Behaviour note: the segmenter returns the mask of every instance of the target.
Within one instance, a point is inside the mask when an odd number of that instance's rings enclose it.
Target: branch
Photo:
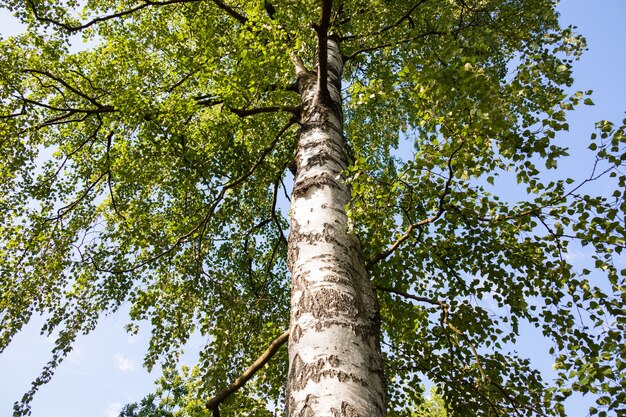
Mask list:
[[[292,117],[279,132],[275,138],[270,144],[270,145],[263,150],[260,157],[252,167],[243,176],[232,182],[226,185],[225,187],[231,188],[237,185],[242,182],[249,177],[264,160],[267,155],[275,146],[282,135],[293,125],[298,122],[297,121],[296,117]]]
[[[401,17],[395,22],[389,25],[384,27],[376,32],[370,33],[363,35],[352,35],[339,38],[343,41],[346,40],[352,40],[358,38],[369,37],[381,34],[398,26],[407,19],[411,20],[411,14],[420,6],[428,0],[419,0],[417,4],[413,6]]]
[[[291,54],[291,60],[294,65],[296,74],[297,81],[306,76],[311,74],[311,70],[307,69],[302,59],[294,54]],[[295,87],[295,91],[299,93],[299,87],[296,81]]]
[[[393,288],[374,285],[375,289],[391,293],[420,302],[425,302],[430,304],[439,306],[441,310],[441,319],[440,321],[442,326],[446,325],[448,327],[455,333],[465,339],[471,350],[476,361],[482,380],[488,382],[492,382],[486,374],[481,364],[480,357],[476,349],[469,339],[464,333],[451,323],[449,321],[449,305],[444,302],[425,297],[416,296]]]
[[[379,34],[381,34],[398,26],[404,21],[408,19],[410,19],[411,14],[420,6],[428,0],[420,0],[404,15],[398,20],[394,23],[388,26],[387,26],[380,30]]]
[[[206,408],[212,411],[214,416],[219,416],[219,405],[231,395],[238,390],[250,380],[275,354],[281,346],[287,342],[289,335],[289,329],[273,341],[270,344],[264,353],[233,382],[227,387],[218,393],[206,403]]]
[[[287,246],[288,242],[285,237],[284,232],[281,226],[278,218],[276,212],[277,198],[279,182],[281,182],[282,178],[278,179],[280,180],[274,183],[274,187],[272,201],[272,216],[271,214],[272,219],[276,225],[278,227],[281,239]]]
[[[318,37],[318,89],[319,93],[322,97],[326,97],[328,94],[328,88],[327,84],[328,76],[328,33],[332,8],[332,0],[322,0],[322,11],[319,25],[314,25],[314,29],[316,30]]]
[[[366,262],[366,269],[369,270],[376,264],[381,261],[385,259],[399,247],[404,241],[408,239],[417,227],[419,231],[417,239],[419,240],[423,232],[421,227],[431,222],[431,219],[436,220],[434,217],[410,225],[402,236],[395,241],[391,246],[384,251],[379,253],[375,257],[371,259]]]
[[[72,123],[85,121],[89,117],[94,114],[98,115],[99,113],[116,112],[112,107],[107,106],[100,110],[70,110],[67,114],[52,118],[42,122],[35,126],[32,127],[37,130],[45,127],[50,126]],[[78,113],[83,114],[82,118],[72,118],[68,120],[68,118]],[[19,132],[24,133],[30,128],[26,128]]]
[[[258,108],[248,109],[228,108],[231,112],[241,117],[265,113],[271,113],[285,111],[294,114],[294,116],[298,116],[300,111],[300,107],[288,106],[270,106],[266,107],[262,107]]]
[[[225,103],[224,102],[224,100],[217,97],[212,96],[208,95],[202,95],[204,96],[200,96],[194,97],[198,105],[209,106],[213,106],[217,105]]]
[[[470,383],[464,378],[457,378],[451,379],[444,374],[436,371],[436,370],[427,366],[420,364],[419,359],[419,355],[415,355],[389,342],[382,341],[381,343],[392,349],[396,350],[406,357],[410,357],[414,362],[416,368],[426,374],[431,374],[436,379],[448,386],[454,386],[459,383],[465,386],[469,390],[473,391],[485,401],[491,408],[494,413],[497,417],[501,416],[495,403],[493,403],[487,396],[486,397],[474,383]],[[412,367],[408,369],[414,370]]]
[[[110,154],[114,132],[112,131],[107,137],[106,162],[108,172],[107,173],[107,181],[111,202],[112,207],[114,212],[125,221],[126,217],[119,211],[114,195],[112,183],[112,174],[111,169]]]
[[[223,2],[219,0],[212,0],[215,5],[216,5],[223,10],[227,12],[230,16],[234,18],[242,24],[242,25],[247,23],[247,18],[240,14],[232,8],[227,5]]]
[[[264,0],[264,7],[267,14],[271,20],[274,20],[274,16],[276,12],[276,10],[275,8],[268,0]]]
[[[276,212],[277,197],[279,184],[282,177],[282,174],[274,184],[274,187],[272,199],[271,216],[271,220],[276,224],[280,238],[276,240],[276,243],[273,248],[271,253],[270,258],[267,264],[266,276],[265,281],[263,285],[265,289],[267,286],[267,280],[273,276],[272,271],[275,256],[278,249],[281,243],[285,243],[284,244],[286,248],[288,246],[288,242],[285,236]]]
[[[27,0],[27,2],[33,12],[36,19],[42,22],[50,23],[63,28],[69,32],[76,32],[87,28],[95,24],[116,18],[122,17],[138,11],[150,6],[161,6],[179,3],[187,3],[196,2],[202,0],[170,0],[158,2],[148,0],[138,6],[116,13],[95,18],[83,24],[76,26],[39,15],[39,14],[33,0]],[[218,1],[213,0],[217,5]]]
[[[61,219],[66,214],[72,210],[86,198],[89,194],[100,182],[105,176],[109,174],[109,170],[103,172],[90,184],[86,188],[81,195],[77,197],[74,201],[62,207],[57,210],[57,215],[52,217],[45,218],[46,221],[55,221]]]
[[[24,72],[31,74],[35,74],[42,75],[46,77],[59,83],[75,94],[81,97],[91,103],[99,109],[112,109],[112,106],[108,105],[103,105],[94,98],[86,94],[66,81],[61,78],[54,75],[50,72],[36,69],[25,69]],[[56,90],[63,95],[59,88]]]
[[[155,254],[140,262],[125,269],[118,270],[104,269],[97,265],[93,266],[100,272],[104,272],[116,274],[132,272],[147,265],[152,262],[174,251],[179,245],[192,236],[197,233],[199,238],[202,239],[206,226],[212,217],[217,207],[225,196],[227,191],[236,187],[250,177],[263,162],[266,156],[273,150],[281,136],[293,125],[298,122],[296,118],[292,117],[280,131],[270,144],[264,149],[263,149],[259,158],[250,169],[238,178],[223,185],[218,194],[214,199],[202,220],[187,232],[177,238],[175,242],[162,252]]]
[[[374,285],[374,288],[377,290],[399,295],[405,298],[413,299],[413,300],[439,306],[443,308],[445,306],[446,310],[449,306],[444,302],[433,299],[432,298],[417,296],[398,290],[394,288],[381,286],[379,285]]]
[[[544,204],[533,207],[521,212],[504,216],[486,217],[479,217],[478,220],[485,222],[490,222],[495,223],[506,220],[515,219],[529,215],[539,216],[544,208],[547,208],[563,202],[570,196],[574,196],[577,191],[587,184],[597,180],[611,171],[614,168],[608,168],[600,173],[596,173],[599,161],[597,157],[592,170],[592,171],[588,178],[582,181],[572,189],[566,193],[548,201]]]
[[[24,106],[22,106],[22,109],[18,112],[6,115],[0,115],[0,119],[8,119],[17,117],[28,114],[27,113],[26,110]]]
[[[448,311],[446,311],[445,316],[442,311],[443,319],[443,323],[447,325],[450,329],[458,335],[465,339],[469,346],[472,352],[483,381],[487,382],[491,382],[491,380],[484,370],[481,363],[479,354],[474,346],[468,337],[464,333],[451,323],[449,322],[448,317]]]
[[[254,108],[250,109],[246,108],[237,108],[226,106],[227,109],[240,117],[244,117],[264,113],[273,113],[285,111],[293,114],[298,118],[301,108],[296,106],[270,106]],[[194,97],[198,105],[212,107],[217,105],[224,104],[224,100],[213,96],[208,95],[206,96],[200,96]]]
[[[366,269],[369,270],[372,266],[391,255],[401,244],[409,238],[415,229],[419,229],[418,239],[420,238],[423,232],[423,226],[434,222],[440,218],[445,211],[444,207],[445,199],[450,192],[454,171],[452,167],[452,159],[461,149],[465,143],[465,138],[459,146],[450,155],[447,162],[447,166],[449,174],[443,191],[439,199],[437,211],[433,216],[410,225],[402,236],[395,241],[389,248],[377,255],[366,263]]]
[[[343,57],[345,61],[348,61],[354,59],[360,54],[363,53],[370,52],[389,47],[402,44],[407,43],[432,35],[443,35],[451,33],[449,32],[444,32],[435,30],[431,30],[412,37],[400,40],[396,42],[390,42],[366,48],[356,51],[349,55]]]
[[[97,136],[103,125],[101,117],[97,114],[98,124],[92,133],[74,149],[67,153],[65,155],[63,162],[60,164],[52,175],[45,178],[42,182],[42,184],[46,184],[47,188],[51,188],[53,183],[56,179],[69,160],[87,144],[96,140]]]

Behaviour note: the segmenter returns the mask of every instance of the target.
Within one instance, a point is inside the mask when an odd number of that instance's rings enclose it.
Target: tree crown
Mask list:
[[[354,197],[348,208],[353,230],[361,239],[371,279],[379,292],[391,412],[402,415],[408,403],[421,403],[421,379],[439,383],[447,406],[459,415],[565,415],[560,403],[574,390],[599,394],[597,412],[624,409],[624,275],[616,260],[624,248],[624,127],[603,121],[588,148],[597,156],[590,175],[577,182],[568,178],[545,179],[568,150],[554,141],[557,132],[567,130],[566,113],[581,103],[590,104],[589,91],[567,95],[573,61],[584,51],[586,41],[570,27],[560,28],[553,0],[298,1],[180,0],[128,2],[86,1],[6,3],[30,28],[25,34],[1,40],[0,91],[0,270],[2,281],[0,349],[4,349],[34,313],[47,315],[46,333],[59,332],[50,362],[15,411],[22,415],[40,384],[47,382],[77,336],[92,331],[100,317],[130,306],[129,332],[147,324],[153,331],[144,365],[172,367],[193,330],[208,336],[199,363],[205,371],[198,394],[209,397],[236,377],[288,325],[289,277],[286,264],[288,171],[295,150],[300,103],[295,76],[298,66],[314,72],[320,27],[339,43],[344,59],[343,114],[352,163],[345,175]],[[552,341],[558,378],[551,387],[526,359],[510,352],[522,325],[530,323]],[[279,353],[278,365],[266,369],[232,404],[280,400],[286,358]],[[578,269],[567,257],[568,244],[593,247],[593,268]],[[610,194],[589,194],[598,180],[608,179]],[[512,183],[525,193],[521,199],[503,191]],[[85,49],[75,48],[76,34],[89,41]]]

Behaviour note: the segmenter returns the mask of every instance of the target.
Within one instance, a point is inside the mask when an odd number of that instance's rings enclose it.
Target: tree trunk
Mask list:
[[[385,417],[385,395],[379,339],[379,311],[375,294],[366,272],[360,243],[357,236],[348,232],[348,220],[345,209],[350,199],[350,190],[341,175],[348,163],[348,155],[343,135],[343,120],[341,106],[341,74],[343,63],[337,42],[328,40],[328,74],[326,87],[320,80],[326,79],[299,67],[297,71],[299,88],[302,98],[301,128],[296,155],[296,174],[291,206],[291,230],[289,240],[289,266],[292,274],[291,313],[289,348],[289,374],[287,388],[287,417]]]

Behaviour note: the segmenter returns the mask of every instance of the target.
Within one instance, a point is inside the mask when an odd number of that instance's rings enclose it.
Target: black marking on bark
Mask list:
[[[315,72],[309,71],[309,72],[300,74],[297,79],[298,88],[300,92],[302,92],[301,96],[304,97],[307,93],[315,88],[317,81],[317,76]]]
[[[345,216],[347,216],[347,215],[343,206],[339,206],[331,205],[325,203],[320,206],[323,209],[329,209],[337,212]]]
[[[318,384],[322,379],[329,378],[334,378],[342,382],[348,381],[365,386],[369,385],[365,379],[359,377],[353,373],[344,371],[336,368],[339,364],[339,360],[336,355],[330,355],[325,358],[321,358],[312,363],[305,363],[297,353],[292,362],[292,366],[290,372],[290,378],[292,382],[291,389],[295,391],[299,391],[305,388],[308,381],[312,381]]]
[[[300,169],[305,170],[315,166],[323,166],[331,162],[342,168],[339,170],[329,168],[329,170],[334,172],[339,173],[346,167],[345,161],[341,160],[333,155],[332,150],[321,150],[313,156],[308,159],[305,164],[300,164]]]
[[[290,333],[290,336],[292,341],[297,343],[300,339],[301,338],[303,333],[301,327],[297,324],[296,324]]]
[[[339,360],[337,356],[335,355],[330,355],[328,359],[329,364],[334,368],[338,367],[339,365]]]
[[[337,318],[331,319],[327,318],[322,321],[317,322],[314,327],[317,332],[321,331],[332,326],[336,326],[343,327],[352,331],[359,338],[361,342],[370,345],[375,341],[375,335],[372,331],[376,328],[373,325],[365,323],[366,320],[360,320],[355,325],[354,321],[344,321]]]
[[[337,317],[338,314],[351,318],[358,318],[360,314],[361,306],[360,300],[347,292],[334,290],[336,289],[322,287],[315,290],[316,291],[305,290],[298,301],[294,317],[298,319],[305,313],[309,313],[316,319],[329,319]]]
[[[343,133],[342,130],[333,123],[327,120],[322,119],[322,120],[311,121],[307,121],[302,125],[300,129],[300,133],[301,137],[309,134],[310,131],[314,130],[318,130],[327,134],[332,131],[333,131],[342,138]],[[321,143],[317,141],[312,142],[319,144]]]
[[[313,246],[322,241],[327,243],[331,243],[338,247],[348,250],[350,248],[343,244],[342,239],[338,239],[336,236],[341,233],[337,231],[335,226],[328,223],[323,223],[323,229],[321,233],[299,233],[299,243],[305,242]]]
[[[292,291],[299,291],[304,290],[307,286],[307,277],[311,274],[310,270],[306,270],[302,271],[301,269],[292,273]]]
[[[343,276],[336,274],[325,274],[322,278],[324,282],[336,283],[341,284],[348,287],[354,288],[352,280],[344,276]],[[325,270],[332,269],[331,267],[327,268],[323,267],[319,269],[321,270]]]
[[[332,243],[339,247],[346,249],[348,248],[344,245],[337,239],[332,235],[328,233],[300,233],[301,238],[300,242],[304,241],[313,246],[317,243],[323,241],[328,243]]]
[[[309,394],[305,399],[305,402],[303,408],[298,412],[297,417],[315,417],[315,413],[313,409],[310,405],[311,402],[317,402],[317,398]]]
[[[328,173],[324,172],[320,174],[312,177],[305,178],[300,181],[294,185],[293,193],[292,194],[294,198],[300,197],[306,194],[310,189],[315,187],[320,188],[324,186],[328,186],[333,187],[338,189],[342,189],[342,184],[334,177]]]
[[[340,411],[335,408],[331,408],[331,412],[333,413],[333,417],[366,417],[365,415],[360,413],[352,406],[346,402],[342,401]]]
[[[297,244],[300,240],[300,226],[296,220],[292,219],[291,225],[291,229],[288,236],[288,257],[287,261],[289,270],[293,273],[293,267],[299,255],[299,249]]]
[[[311,141],[307,142],[305,141],[301,141],[298,149],[300,153],[313,149],[315,152],[319,152],[325,148],[329,149],[331,153],[335,154],[342,162],[342,166],[346,168],[349,158],[349,154],[344,142],[339,140],[332,140],[327,137],[320,140]]]

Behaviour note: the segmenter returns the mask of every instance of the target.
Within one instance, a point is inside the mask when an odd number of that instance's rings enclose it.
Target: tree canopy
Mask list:
[[[598,394],[592,414],[617,415],[626,405],[625,272],[617,261],[625,247],[625,124],[600,120],[588,146],[596,161],[583,179],[560,178],[557,164],[569,151],[554,136],[568,130],[567,113],[580,104],[592,104],[589,91],[567,94],[573,63],[585,49],[585,40],[571,27],[560,27],[554,0],[270,1],[211,0],[69,1],[4,1],[4,5],[29,26],[25,34],[0,40],[0,352],[35,314],[46,315],[44,333],[57,335],[50,361],[14,411],[26,415],[33,396],[71,349],[75,338],[94,329],[100,318],[130,305],[129,333],[147,325],[153,332],[144,365],[172,368],[192,331],[207,337],[196,372],[202,373],[194,392],[201,405],[237,378],[289,325],[288,208],[301,101],[296,84],[296,65],[315,67],[321,12],[328,11],[328,35],[337,42],[344,59],[342,105],[351,164],[344,174],[353,191],[348,210],[352,231],[358,236],[380,305],[389,415],[409,415],[412,405],[423,403],[423,381],[437,383],[451,416],[564,415],[562,403],[573,391]],[[282,408],[288,357],[281,350],[253,381],[225,400],[223,412]],[[528,359],[514,353],[521,326],[533,325],[551,342],[557,380],[545,381]],[[568,249],[577,245],[594,248],[590,266],[573,265]]]

